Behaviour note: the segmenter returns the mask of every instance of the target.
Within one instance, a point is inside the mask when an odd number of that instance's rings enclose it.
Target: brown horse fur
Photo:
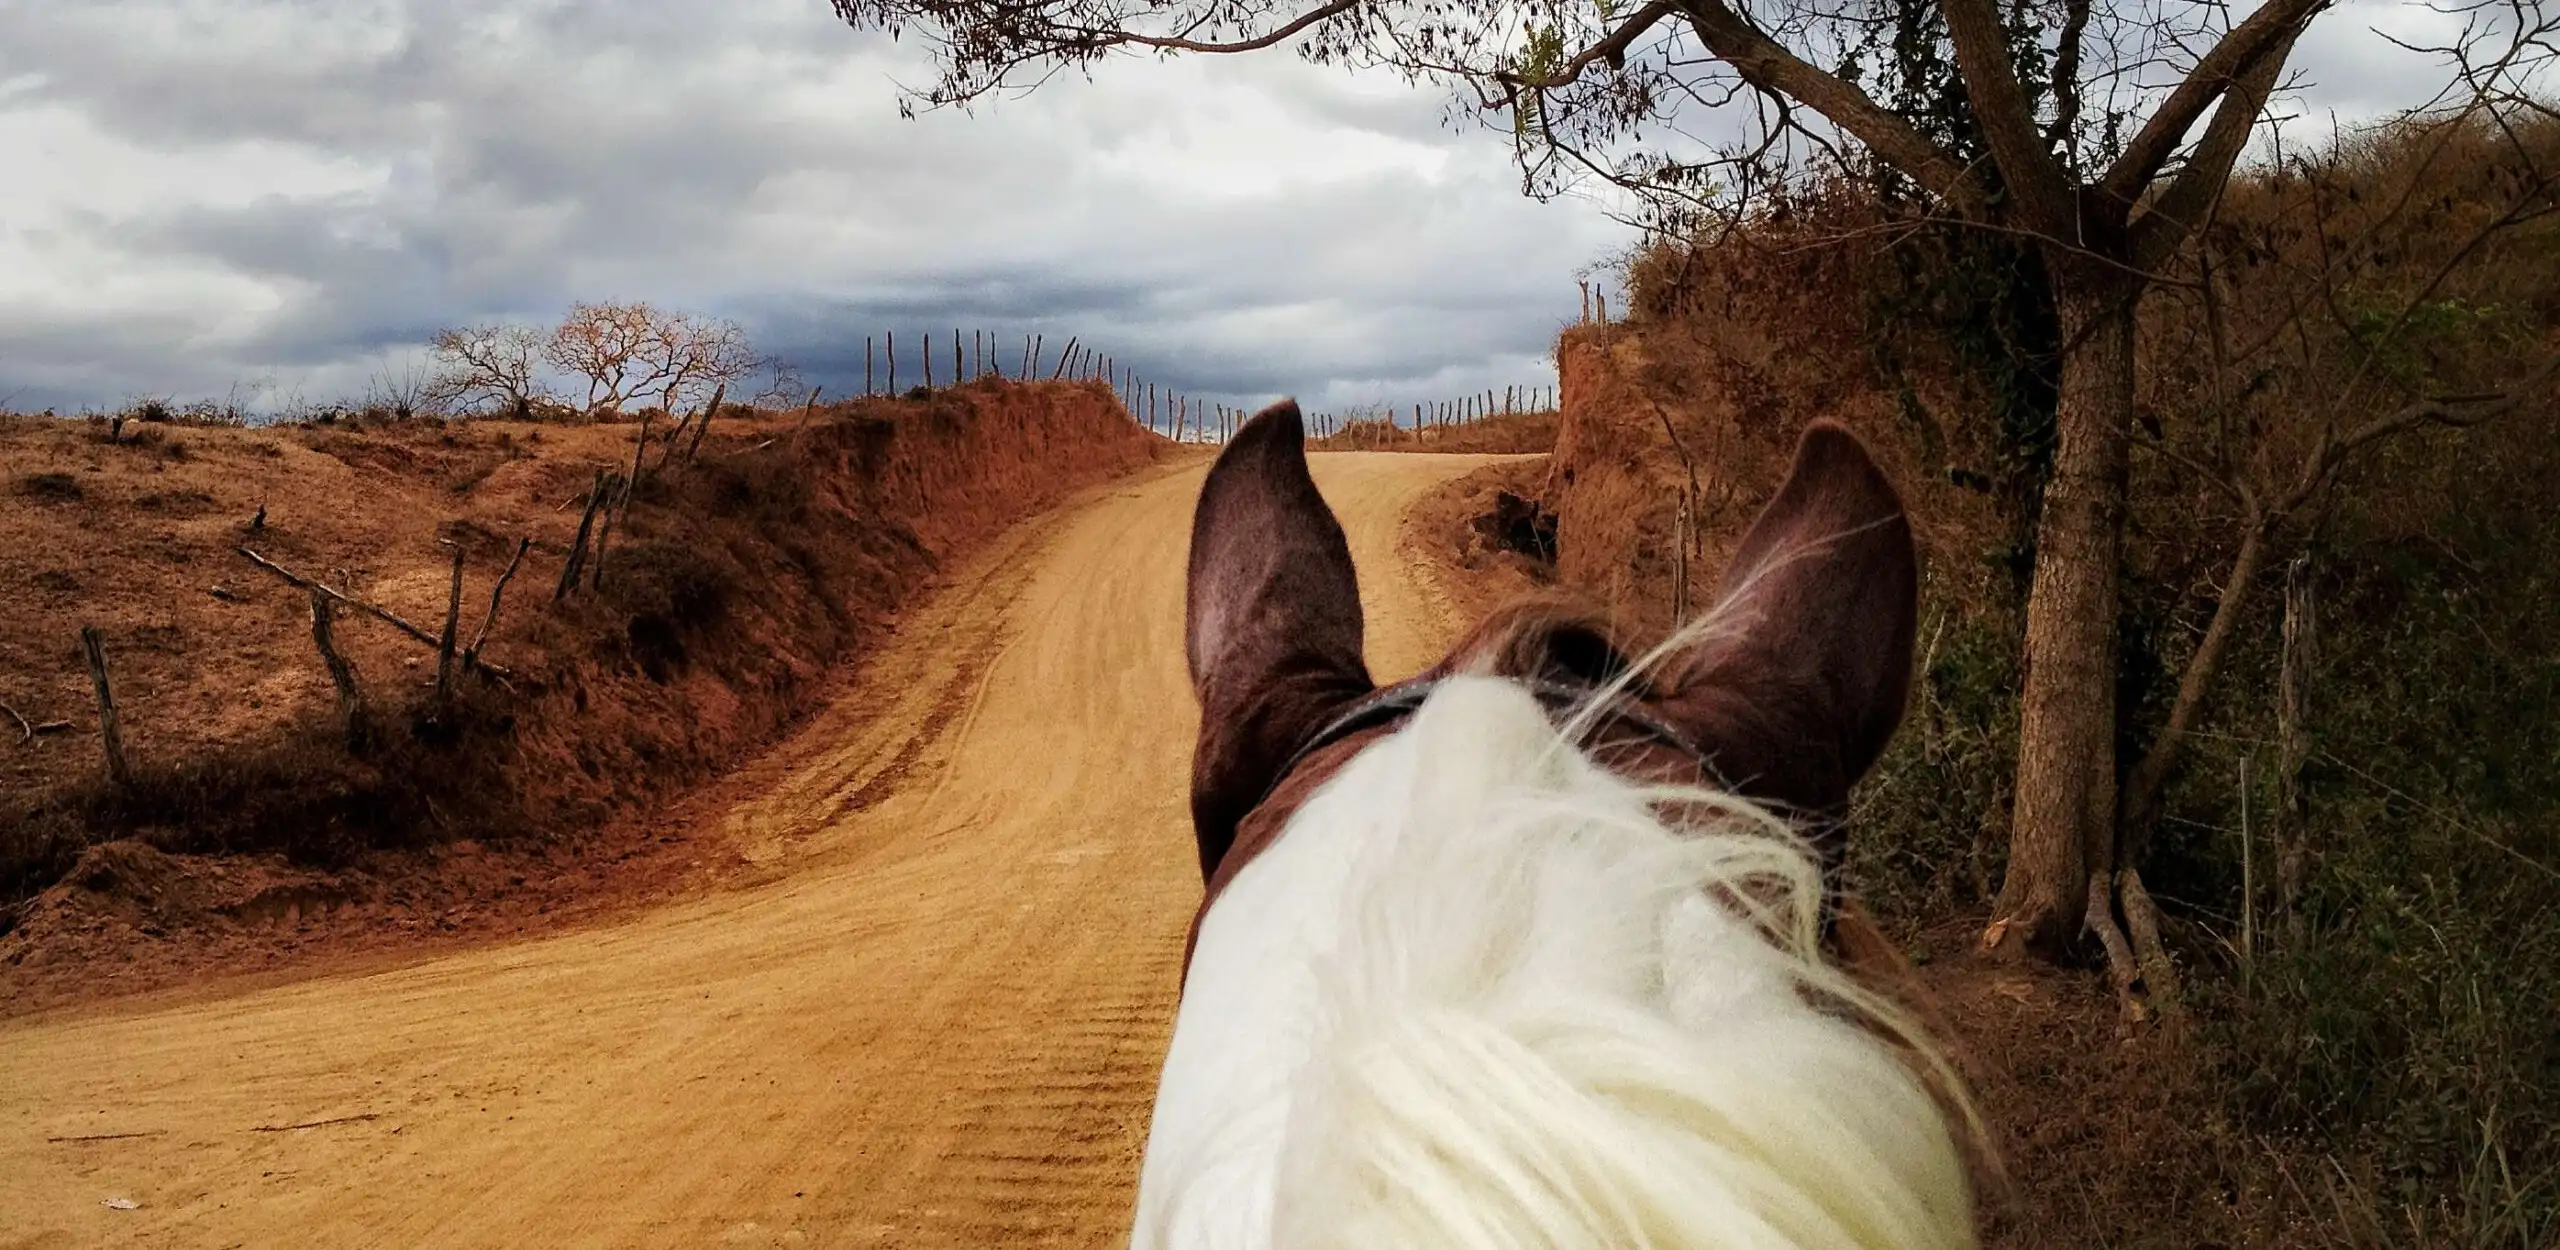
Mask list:
[[[1513,604],[1477,624],[1427,676],[1469,673],[1602,688],[1615,680],[1647,714],[1689,736],[1701,760],[1650,742],[1609,756],[1616,771],[1660,781],[1706,781],[1797,818],[1831,870],[1840,852],[1836,824],[1852,785],[1881,755],[1907,700],[1917,609],[1917,558],[1900,500],[1854,436],[1826,421],[1807,428],[1788,477],[1742,541],[1709,614],[1641,668],[1604,620],[1568,599],[1548,598]],[[1285,400],[1250,419],[1210,472],[1195,517],[1187,611],[1189,665],[1202,709],[1191,800],[1208,909],[1228,881],[1279,835],[1299,806],[1333,773],[1394,725],[1363,730],[1311,753],[1284,777],[1277,775],[1317,729],[1374,688],[1361,656],[1362,620],[1348,545],[1307,470],[1298,408]],[[1891,963],[1891,948],[1854,909],[1834,937],[1856,964]]]

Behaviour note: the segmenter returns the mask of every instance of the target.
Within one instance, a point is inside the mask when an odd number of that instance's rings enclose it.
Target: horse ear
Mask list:
[[[1819,421],[1804,433],[1788,477],[1745,536],[1727,570],[1696,642],[1670,662],[1652,697],[1659,715],[1688,732],[1708,754],[1722,783],[1742,795],[1806,813],[1836,812],[1853,784],[1875,763],[1901,719],[1910,682],[1917,609],[1917,560],[1908,518],[1893,488],[1857,439],[1841,426]]]
[[[1192,806],[1204,880],[1234,841],[1237,825],[1266,794],[1301,742],[1344,706],[1374,689],[1363,659],[1363,624],[1356,577],[1344,532],[1314,484],[1306,462],[1300,412],[1286,399],[1256,414],[1238,430],[1207,475],[1195,513],[1188,563],[1185,651],[1202,716],[1194,763]]]

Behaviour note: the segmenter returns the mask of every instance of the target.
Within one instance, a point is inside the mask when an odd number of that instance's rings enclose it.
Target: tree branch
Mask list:
[[[2138,268],[2160,264],[2184,239],[2197,219],[2218,199],[2280,75],[2301,28],[2296,27],[2281,34],[2257,63],[2229,88],[2185,166],[2158,200],[2133,224],[2129,250]]]
[[[2046,133],[2048,147],[2070,152],[2075,150],[2071,141],[2078,126],[2082,105],[2082,85],[2079,81],[2085,35],[2093,0],[2065,0],[2065,19],[2059,33],[2053,75],[2056,114]]]
[[[1308,12],[1262,36],[1233,42],[1204,42],[1176,36],[1154,36],[1126,30],[1088,30],[1071,32],[1079,37],[1079,50],[1099,50],[1114,46],[1135,45],[1166,50],[1211,53],[1239,53],[1265,49],[1283,42],[1313,25],[1356,9],[1361,0],[1335,0],[1321,8]]]
[[[1992,199],[1975,171],[1930,141],[1924,134],[1879,105],[1856,86],[1801,59],[1760,31],[1724,0],[1676,0],[1706,48],[1756,88],[1797,101],[1820,114],[1865,145],[1875,155],[1914,180],[1961,215],[1971,218],[1988,216]]]
[[[2065,240],[2076,236],[2071,189],[2037,127],[2032,106],[2017,79],[1998,12],[1991,0],[1943,0],[1942,8],[1960,72],[1975,115],[2023,226]]]
[[[1496,71],[1494,78],[1510,87],[1534,90],[1551,90],[1571,85],[1593,61],[1606,58],[1614,65],[1619,64],[1634,41],[1664,19],[1679,11],[1678,6],[1670,0],[1655,0],[1633,14],[1613,33],[1580,52],[1554,73],[1535,77],[1507,71]]]
[[[2179,148],[2188,130],[2220,96],[2253,71],[2280,40],[2286,48],[2309,20],[2333,0],[2272,0],[2223,37],[2194,67],[2133,138],[2102,180],[2100,188],[2110,200],[2128,206],[2134,204]]]

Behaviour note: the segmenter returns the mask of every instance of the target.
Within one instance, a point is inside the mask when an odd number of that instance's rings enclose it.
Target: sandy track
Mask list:
[[[908,622],[869,680],[759,768],[755,795],[726,816],[758,882],[592,931],[496,947],[400,969],[147,1010],[0,1025],[0,1248],[97,1245],[1097,1245],[1121,1238],[1197,882],[1182,800],[1195,717],[1180,662],[1182,556],[1201,465],[1146,477],[1023,532]],[[1448,631],[1438,599],[1397,553],[1398,520],[1416,497],[1480,459],[1371,454],[1318,457],[1317,478],[1342,513],[1365,578],[1371,662],[1383,680],[1427,664]]]

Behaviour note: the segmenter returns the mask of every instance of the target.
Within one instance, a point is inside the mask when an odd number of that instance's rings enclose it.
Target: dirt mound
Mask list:
[[[54,731],[0,746],[0,873],[0,994],[23,1001],[30,954],[51,946],[97,954],[107,929],[220,932],[214,917],[258,894],[330,882],[380,903],[470,910],[484,887],[564,875],[590,887],[596,874],[560,861],[602,829],[684,791],[777,736],[809,707],[822,678],[861,651],[944,565],[1019,520],[1167,452],[1098,385],[989,381],[909,400],[876,400],[782,413],[724,409],[694,458],[663,462],[665,423],[654,427],[640,484],[606,544],[602,570],[555,600],[596,473],[628,471],[641,426],[428,421],[267,429],[146,428],[149,444],[77,422],[0,418],[0,481],[31,504],[0,508],[0,582],[34,591],[0,598],[0,702]],[[309,593],[250,563],[237,546],[436,631],[444,624],[454,548],[465,556],[460,637],[472,636],[520,540],[530,545],[482,651],[493,667],[461,682],[452,707],[435,701],[436,652],[359,611],[340,611],[334,632],[364,695],[362,749],[353,751],[311,631]],[[119,787],[103,775],[97,710],[77,635],[97,627],[109,657],[131,777]],[[523,862],[452,884],[456,843]]]

